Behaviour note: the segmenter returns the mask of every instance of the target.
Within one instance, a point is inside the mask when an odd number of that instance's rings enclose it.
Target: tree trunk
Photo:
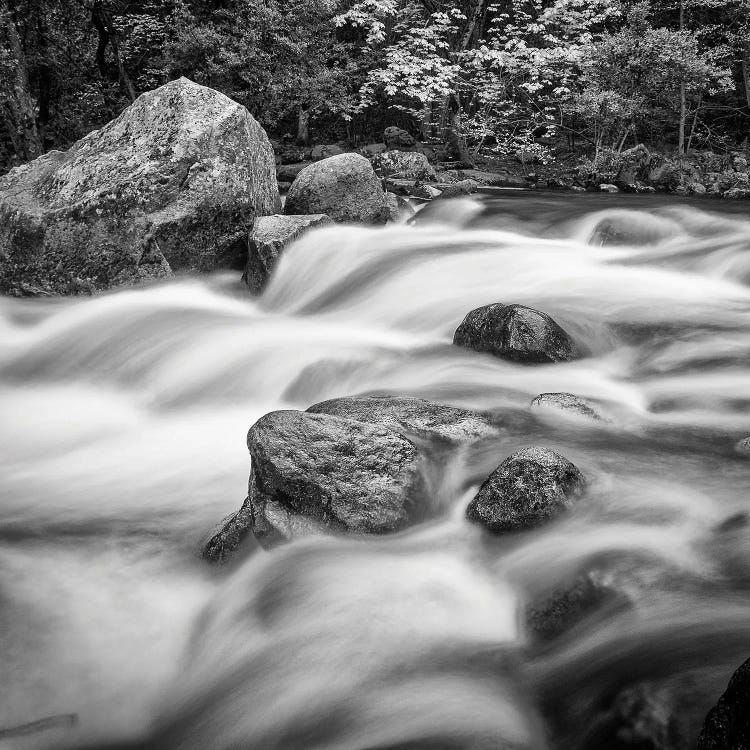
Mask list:
[[[301,105],[300,106],[298,112],[297,142],[308,147],[311,142],[309,126],[310,118],[310,111]]]
[[[474,35],[477,25],[483,14],[485,7],[485,0],[475,0],[473,7],[467,14],[468,18],[468,23],[461,40],[460,50],[463,51],[468,49]]]
[[[461,118],[461,109],[459,100],[456,94],[451,94],[448,104],[449,112],[448,138],[449,142],[463,168],[472,168],[475,166],[462,131]]]
[[[678,151],[681,157],[685,152],[685,128],[687,116],[686,87],[684,81],[680,85],[680,115],[678,139]],[[685,23],[684,4],[684,0],[680,0],[680,4],[679,9],[680,13],[679,20],[679,26],[680,32],[684,30]]]
[[[428,103],[423,106],[420,121],[420,131],[422,140],[429,140],[432,136],[432,103]]]
[[[107,78],[108,74],[105,56],[106,46],[110,46],[114,54],[118,72],[118,79],[123,90],[131,103],[137,98],[137,93],[127,72],[120,52],[118,39],[119,33],[115,28],[109,13],[103,4],[102,0],[95,0],[91,12],[91,20],[99,35],[96,57],[97,66],[103,78]]]
[[[19,161],[28,161],[42,154],[42,145],[37,128],[35,103],[30,90],[27,63],[8,0],[0,0],[0,41],[14,62],[10,79],[0,84],[4,125],[16,155]]]
[[[746,101],[750,108],[750,39],[746,39],[743,44],[743,54],[742,65],[743,77]]]

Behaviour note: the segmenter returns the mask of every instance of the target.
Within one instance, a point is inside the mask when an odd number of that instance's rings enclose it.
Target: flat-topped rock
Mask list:
[[[414,397],[400,396],[362,396],[331,399],[308,407],[308,413],[329,414],[387,427],[404,434],[456,443],[471,441],[496,433],[498,429],[484,415],[468,410],[445,405]]]

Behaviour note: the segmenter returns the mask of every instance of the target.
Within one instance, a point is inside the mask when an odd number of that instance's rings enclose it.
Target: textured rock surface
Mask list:
[[[574,464],[554,451],[539,447],[530,447],[518,451],[507,458],[492,472],[468,507],[466,514],[470,520],[481,524],[494,533],[523,530],[543,524],[558,515],[568,507],[572,499],[584,486],[584,477]]]
[[[455,332],[453,344],[478,351],[489,353],[504,359],[527,363],[536,363],[570,361],[580,355],[572,339],[554,320],[544,313],[521,305],[504,305],[496,303],[475,309],[468,314]]]
[[[309,229],[334,223],[329,217],[323,214],[299,216],[277,215],[258,217],[255,221],[250,236],[247,263],[244,279],[249,287],[255,294],[263,290],[274,268],[283,249]]]
[[[706,717],[697,746],[698,750],[750,750],[750,658],[737,669],[731,678],[726,690]]]
[[[390,428],[408,436],[412,435],[424,438],[436,438],[450,442],[462,442],[475,440],[496,433],[496,428],[481,414],[467,410],[428,401],[420,398],[400,396],[364,396],[360,397],[336,398],[310,406],[307,413],[318,413],[344,417]]]
[[[252,459],[249,496],[242,508],[211,541],[204,551],[204,556],[229,555],[232,539],[241,539],[249,527],[262,545],[271,546],[282,541],[318,533],[370,534],[379,535],[398,531],[424,518],[424,488],[419,451],[409,440],[389,428],[335,416],[289,410],[269,413],[257,421],[248,433],[248,446]]]
[[[387,151],[372,157],[372,164],[375,170],[384,177],[393,177],[399,179],[413,179],[429,181],[437,178],[435,171],[424,154],[416,152],[392,151]]]
[[[537,396],[530,403],[531,408],[536,409],[547,409],[570,414],[598,421],[604,421],[604,418],[594,403],[573,394],[560,392],[561,393],[544,393]]]
[[[416,140],[411,134],[404,130],[395,126],[391,126],[384,129],[383,138],[386,149],[395,149],[406,150],[415,148],[417,144]]]
[[[466,179],[458,182],[446,185],[442,188],[441,199],[448,199],[471,194],[477,192],[478,185],[473,179]]]
[[[325,159],[307,166],[299,172],[289,191],[284,209],[286,214],[326,214],[338,222],[384,223],[389,216],[383,189],[368,160],[359,154],[347,153]]]
[[[52,152],[16,169],[0,180],[0,292],[18,294],[91,292],[140,279],[162,276],[179,269],[206,271],[222,266],[240,267],[246,254],[248,232],[256,215],[279,211],[273,152],[265,133],[245,108],[219,93],[182,78],[142,95],[115,120],[84,137],[65,152]]]

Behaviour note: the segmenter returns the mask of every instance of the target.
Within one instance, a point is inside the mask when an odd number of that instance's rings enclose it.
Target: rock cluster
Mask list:
[[[204,547],[204,557],[217,562],[227,559],[251,532],[265,547],[316,533],[379,535],[399,531],[431,516],[433,511],[427,496],[423,474],[427,445],[452,446],[475,441],[497,432],[497,426],[481,414],[412,397],[370,396],[333,399],[312,406],[305,412],[290,410],[273,412],[262,417],[248,432],[248,448],[253,462],[247,499],[237,513],[227,519]]]
[[[206,271],[221,267],[242,267],[247,253],[248,233],[255,217],[280,211],[272,148],[263,129],[242,106],[218,92],[182,78],[142,95],[115,120],[82,138],[66,152],[52,151],[0,178],[0,292],[7,294],[88,293],[148,278],[158,278],[182,269]]]
[[[642,143],[615,156],[606,168],[591,174],[583,174],[582,178],[591,188],[614,192],[621,190],[631,192],[672,192],[679,195],[715,195],[730,199],[750,198],[750,174],[747,160],[742,153],[718,154],[711,152],[692,152],[681,158],[650,152]]]

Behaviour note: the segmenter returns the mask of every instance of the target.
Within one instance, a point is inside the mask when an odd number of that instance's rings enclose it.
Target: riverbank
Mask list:
[[[390,178],[384,187],[400,194],[423,198],[438,197],[430,194],[432,189],[444,192],[448,186],[466,180],[474,181],[478,188],[504,188],[647,194],[658,193],[680,196],[707,196],[735,200],[750,200],[750,169],[745,151],[718,153],[707,151],[692,151],[682,157],[651,150],[642,144],[619,152],[605,150],[594,159],[562,151],[547,162],[525,160],[521,154],[508,157],[478,157],[472,167],[450,160],[448,149],[443,143],[421,143],[402,130],[399,137],[355,148],[344,143],[304,147],[292,146],[272,139],[277,163],[277,176],[283,193],[305,165],[333,154],[354,151],[368,157],[382,178]],[[435,171],[433,178],[408,181],[408,176],[378,167],[383,154],[391,151],[423,154]]]

